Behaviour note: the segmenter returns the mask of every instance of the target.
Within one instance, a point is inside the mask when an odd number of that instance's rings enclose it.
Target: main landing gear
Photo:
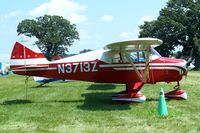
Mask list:
[[[112,100],[121,102],[126,103],[140,103],[145,102],[146,98],[143,94],[138,91],[142,88],[142,86],[145,84],[141,82],[136,82],[138,83],[127,83],[126,86],[126,91],[124,91],[117,93],[112,96]]]
[[[144,84],[145,83],[139,82],[135,83],[127,83],[126,86],[126,91],[124,91],[117,93],[112,96],[112,100],[117,101],[123,103],[141,103],[146,101],[146,97],[141,93],[140,94],[140,90]],[[165,94],[165,97],[169,99],[184,100],[188,99],[187,98],[187,93],[183,90],[180,89],[180,86],[178,81],[177,84],[174,88],[176,90],[172,91],[171,91]]]
[[[176,90],[172,91],[171,91],[165,94],[165,97],[169,99],[184,100],[188,99],[187,98],[187,93],[183,90],[180,89],[180,85],[178,81],[177,84],[174,88]]]

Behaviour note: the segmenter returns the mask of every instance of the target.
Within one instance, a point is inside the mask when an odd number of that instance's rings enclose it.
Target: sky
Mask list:
[[[75,42],[69,49],[69,53],[77,53],[84,49],[97,49],[101,48],[110,43],[137,38],[139,34],[139,30],[138,26],[143,24],[145,20],[146,21],[150,21],[156,19],[159,15],[159,11],[166,6],[167,0],[1,0],[0,3],[0,61],[8,62],[13,46],[16,41],[28,40],[29,38],[22,36],[17,36],[17,26],[22,20],[27,19],[34,19],[45,14],[54,15],[58,15],[62,16],[74,24],[76,24],[77,30],[79,33],[80,40]]]

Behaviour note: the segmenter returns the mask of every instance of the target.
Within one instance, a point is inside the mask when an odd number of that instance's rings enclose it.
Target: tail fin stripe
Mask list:
[[[42,53],[38,53],[24,46],[18,42],[16,42],[14,47],[12,53],[11,59],[26,59],[41,58],[45,58],[44,54]]]
[[[35,59],[26,59],[26,65],[40,64],[48,64],[49,62],[44,58],[37,58]],[[24,65],[24,59],[11,59],[10,61],[11,65]]]

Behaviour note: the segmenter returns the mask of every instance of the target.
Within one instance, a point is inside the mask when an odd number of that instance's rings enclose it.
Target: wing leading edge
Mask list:
[[[149,46],[153,47],[160,46],[158,45],[162,44],[162,40],[154,38],[140,38],[136,39],[127,41],[118,42],[109,44],[104,47],[104,49],[109,49],[115,51],[122,51],[120,52],[125,51],[146,51],[149,47]]]

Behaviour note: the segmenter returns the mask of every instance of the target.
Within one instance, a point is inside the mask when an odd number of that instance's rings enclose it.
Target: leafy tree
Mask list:
[[[168,56],[172,54],[172,50],[178,45],[183,46],[182,54],[184,55],[188,55],[190,51],[189,47],[193,47],[194,49],[194,57],[199,59],[200,55],[200,4],[200,0],[169,0],[167,4],[167,6],[162,9],[161,9],[159,17],[155,20],[150,22],[145,22],[144,25],[140,25],[140,33],[139,37],[155,37],[163,40],[163,44],[158,47],[157,48],[161,55],[166,56]]]
[[[78,54],[73,53],[71,54],[66,54],[66,57],[69,57],[77,55]]]
[[[81,53],[85,53],[93,50],[89,49],[84,49],[79,52],[81,55]]]
[[[56,55],[66,56],[66,52],[68,52],[68,47],[72,45],[74,41],[79,39],[79,35],[77,31],[76,30],[76,26],[75,24],[71,24],[70,21],[67,20],[60,16],[55,16],[57,15],[52,16],[48,15],[43,15],[45,16],[38,17],[34,20],[30,19],[26,19],[19,23],[17,29],[18,35],[23,34],[26,36],[33,37],[33,36],[37,38],[36,44],[41,50],[44,53],[48,60],[51,60],[52,57]]]

